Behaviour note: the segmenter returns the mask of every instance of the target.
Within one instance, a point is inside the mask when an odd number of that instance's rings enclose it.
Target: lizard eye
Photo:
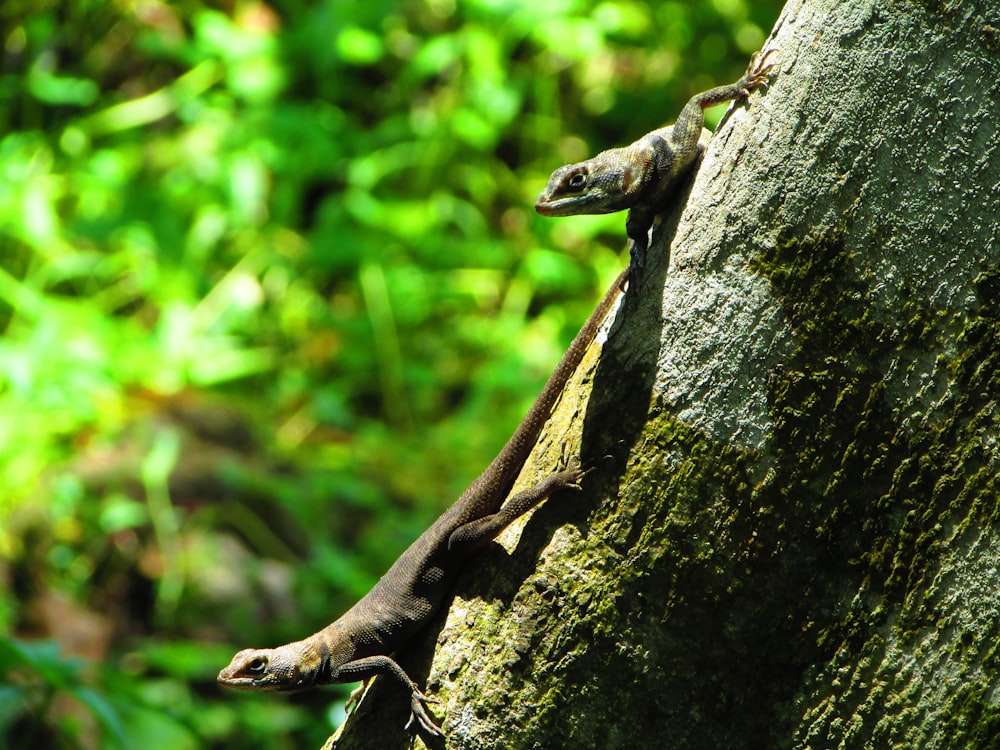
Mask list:
[[[566,183],[566,187],[570,190],[575,191],[580,191],[585,188],[587,181],[585,173],[581,172],[574,172]]]
[[[265,672],[268,663],[266,658],[260,657],[255,657],[246,664],[245,669],[249,674],[256,676],[261,675]]]

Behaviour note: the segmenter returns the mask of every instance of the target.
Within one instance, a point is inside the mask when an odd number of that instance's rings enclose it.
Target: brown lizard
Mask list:
[[[452,505],[398,558],[389,570],[357,604],[329,626],[303,640],[269,649],[240,650],[218,676],[218,682],[225,687],[255,691],[295,691],[326,684],[365,681],[378,674],[389,674],[402,683],[410,693],[410,716],[405,729],[415,725],[434,736],[442,733],[427,709],[429,699],[391,656],[425,625],[445,599],[451,582],[463,566],[467,556],[496,537],[508,524],[556,491],[578,487],[584,472],[577,464],[551,474],[531,488],[508,498],[510,491],[568,379],[573,374],[616,299],[625,278],[624,272],[610,289],[575,338],[527,414],[491,464]]]
[[[694,96],[687,102],[674,124],[652,131],[628,146],[606,150],[586,161],[561,167],[553,172],[535,204],[536,211],[543,216],[559,216],[611,213],[627,209],[626,232],[631,241],[629,279],[633,280],[642,265],[648,245],[648,235],[656,214],[661,211],[683,183],[700,153],[699,144],[704,124],[704,109],[731,100],[742,100],[767,83],[775,64],[769,62],[776,50],[754,54],[744,75],[735,83],[710,89]]]

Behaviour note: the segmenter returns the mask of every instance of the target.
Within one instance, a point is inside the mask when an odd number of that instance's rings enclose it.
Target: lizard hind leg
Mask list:
[[[552,494],[564,489],[581,489],[579,482],[587,473],[575,459],[567,463],[564,458],[562,462],[563,468],[547,476],[530,488],[508,498],[500,509],[494,513],[461,525],[453,531],[449,538],[448,549],[454,551],[466,551],[475,549],[491,541],[512,522]]]

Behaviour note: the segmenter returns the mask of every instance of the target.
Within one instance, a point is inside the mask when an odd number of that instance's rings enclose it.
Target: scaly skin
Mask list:
[[[733,84],[717,87],[696,95],[689,100],[673,125],[654,130],[628,146],[606,150],[586,161],[561,167],[553,172],[535,204],[536,211],[543,216],[561,216],[610,213],[629,209],[625,230],[631,241],[629,279],[633,281],[643,262],[648,245],[648,235],[654,219],[683,184],[699,154],[699,142],[704,126],[704,109],[729,100],[742,100],[766,84],[776,64],[770,62],[776,50],[754,54],[743,77]]]
[[[326,684],[365,681],[378,674],[389,674],[409,690],[411,711],[406,730],[414,726],[429,734],[440,735],[440,729],[428,710],[429,699],[390,655],[403,646],[412,635],[425,625],[446,598],[452,581],[472,552],[488,543],[511,522],[550,495],[562,489],[577,488],[585,472],[576,464],[551,474],[530,489],[508,498],[510,491],[568,379],[573,374],[618,295],[625,274],[621,275],[583,326],[520,425],[491,464],[444,514],[436,520],[398,559],[389,570],[357,604],[329,626],[303,640],[268,649],[244,649],[218,675],[218,683],[229,688],[253,691],[296,691]]]

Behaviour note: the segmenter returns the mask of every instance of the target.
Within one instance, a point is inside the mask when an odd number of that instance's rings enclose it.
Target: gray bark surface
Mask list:
[[[767,46],[782,50],[781,67],[769,90],[736,108],[721,124],[682,206],[662,218],[639,290],[619,311],[601,356],[594,348],[566,391],[521,480],[524,486],[555,465],[564,441],[593,468],[582,493],[556,495],[502,536],[503,549],[488,550],[462,575],[452,605],[401,660],[437,699],[448,748],[983,748],[1000,746],[1000,243],[1000,6],[995,2],[792,1],[785,9]],[[376,680],[347,724],[336,748],[405,747],[406,700],[395,684]]]

